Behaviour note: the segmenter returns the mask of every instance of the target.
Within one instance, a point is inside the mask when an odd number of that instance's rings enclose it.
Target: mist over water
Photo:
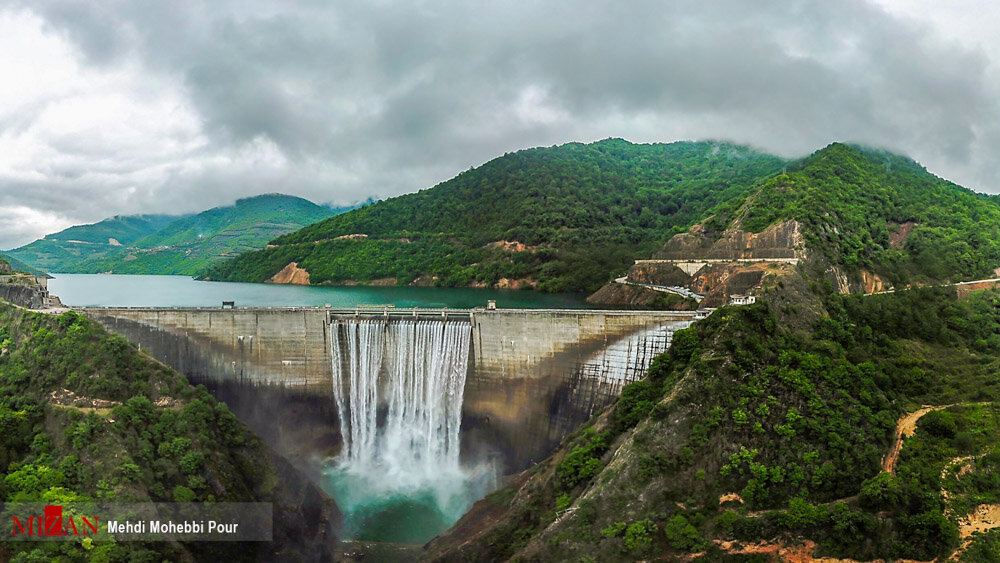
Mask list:
[[[471,503],[496,486],[495,472],[489,467],[462,466],[459,455],[461,415],[465,380],[468,367],[471,324],[459,321],[363,320],[335,323],[331,328],[331,346],[333,354],[333,387],[344,445],[339,456],[330,461],[325,471],[326,483],[345,516],[344,538],[421,543],[446,529],[466,512]]]

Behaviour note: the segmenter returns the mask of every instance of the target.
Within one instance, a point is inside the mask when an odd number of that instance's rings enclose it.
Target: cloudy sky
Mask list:
[[[882,146],[910,155],[938,174],[979,191],[1000,193],[1000,7],[986,0],[752,1],[419,1],[361,0],[281,2],[227,1],[0,1],[0,249],[21,245],[51,231],[117,214],[192,212],[258,193],[284,192],[320,202],[341,204],[423,189],[510,150],[619,136],[637,142],[713,139],[735,140],[786,156],[802,156],[838,139]]]

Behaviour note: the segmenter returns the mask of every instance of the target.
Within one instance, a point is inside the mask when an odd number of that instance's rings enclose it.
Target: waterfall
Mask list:
[[[457,466],[459,455],[459,434],[471,330],[470,323],[431,321],[365,321],[340,324],[344,339],[339,342],[337,332],[332,330],[333,384],[344,443],[343,461],[359,468],[413,468],[437,469],[442,465]],[[379,425],[378,412],[380,406],[386,407],[385,420]]]
[[[352,513],[360,509],[369,518],[372,504],[407,501],[420,497],[431,498],[435,509],[444,520],[454,521],[467,507],[466,476],[459,462],[461,415],[471,336],[471,323],[458,321],[364,319],[331,324],[331,344],[333,367],[333,387],[343,443],[341,453],[327,473],[332,479],[338,503],[350,520]]]

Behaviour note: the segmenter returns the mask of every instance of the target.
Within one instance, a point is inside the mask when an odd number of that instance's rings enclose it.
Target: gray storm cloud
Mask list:
[[[788,156],[802,156],[835,140],[862,142],[907,153],[940,175],[981,191],[999,191],[996,63],[983,51],[958,44],[930,26],[895,16],[868,2],[517,2],[290,2],[272,5],[249,2],[0,2],[0,13],[19,26],[35,25],[47,41],[65,44],[76,67],[79,88],[41,89],[6,114],[0,108],[0,147],[31,147],[12,165],[0,157],[0,210],[30,209],[36,218],[51,216],[64,223],[91,221],[117,213],[194,211],[256,193],[282,191],[322,202],[344,203],[423,189],[501,154],[526,147],[620,136],[639,143],[724,137]],[[105,117],[73,127],[73,99],[89,96],[94,104],[115,103]],[[48,231],[35,227],[0,231],[0,249],[23,243]]]

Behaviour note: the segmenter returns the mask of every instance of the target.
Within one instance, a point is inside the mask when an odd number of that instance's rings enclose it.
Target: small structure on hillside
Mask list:
[[[496,301],[494,300],[488,300],[487,303],[487,310],[496,310],[497,308]]]
[[[750,305],[756,303],[756,296],[749,294],[734,294],[730,295],[729,304],[732,305]]]

